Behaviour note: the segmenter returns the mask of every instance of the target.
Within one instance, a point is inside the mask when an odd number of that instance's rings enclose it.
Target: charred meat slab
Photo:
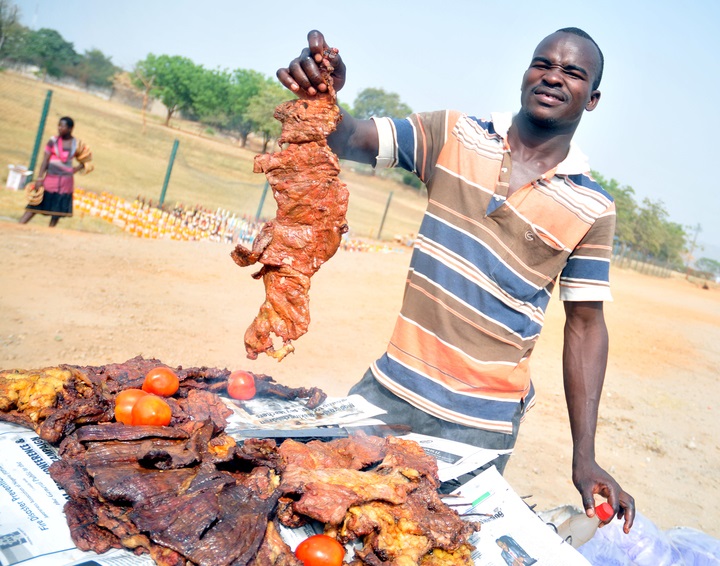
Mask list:
[[[285,440],[281,445],[271,438],[235,440],[225,432],[229,410],[215,392],[226,388],[229,371],[209,368],[176,368],[181,384],[178,394],[168,400],[173,414],[170,426],[130,426],[112,422],[112,406],[118,391],[140,385],[147,370],[162,364],[159,360],[136,358],[124,363],[90,367],[66,366],[28,371],[0,371],[0,418],[33,428],[51,442],[59,442],[60,460],[50,465],[50,475],[70,497],[64,509],[73,541],[81,549],[103,553],[112,548],[126,548],[137,554],[147,554],[160,566],[214,565],[223,566],[300,566],[278,533],[277,524],[295,528],[314,520],[324,522],[325,532],[343,543],[353,541],[358,549],[350,565],[472,566],[470,536],[480,524],[465,520],[439,499],[437,463],[418,443],[401,438],[368,436],[361,431],[329,442]],[[322,402],[325,393],[315,388],[287,388],[262,375],[256,375],[258,395],[307,399],[308,406]]]
[[[0,420],[11,422],[35,430],[41,438],[55,445],[82,425],[109,424],[114,418],[114,401],[118,392],[130,388],[141,388],[146,373],[158,366],[170,367],[179,377],[180,387],[176,395],[168,399],[172,412],[172,426],[191,434],[198,424],[211,420],[217,432],[225,428],[227,418],[232,412],[215,393],[226,393],[231,370],[205,367],[171,367],[157,359],[138,356],[124,362],[97,366],[80,366],[63,364],[56,367],[28,370],[22,369],[0,370]],[[326,394],[317,387],[289,387],[276,382],[272,377],[262,374],[253,374],[256,384],[256,396],[286,399],[303,399],[308,408],[316,408],[327,398]],[[120,429],[122,434],[133,435],[139,431]]]

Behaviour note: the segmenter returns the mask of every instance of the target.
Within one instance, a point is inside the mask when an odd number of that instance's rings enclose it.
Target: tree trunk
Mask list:
[[[149,92],[145,91],[143,96],[142,109],[142,123],[143,125],[142,132],[144,136],[146,133],[146,114],[148,99],[148,93]]]

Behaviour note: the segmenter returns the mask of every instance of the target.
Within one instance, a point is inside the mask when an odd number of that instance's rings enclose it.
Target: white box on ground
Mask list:
[[[6,188],[17,190],[23,189],[28,178],[32,175],[33,171],[29,170],[25,166],[9,164],[9,169],[6,186]]]

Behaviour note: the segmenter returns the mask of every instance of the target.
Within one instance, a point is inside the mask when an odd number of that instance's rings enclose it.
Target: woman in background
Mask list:
[[[87,174],[94,168],[89,162],[91,158],[91,152],[87,146],[72,136],[74,121],[69,117],[63,117],[59,120],[58,129],[58,135],[51,137],[46,146],[43,160],[35,184],[36,188],[43,187],[44,191],[42,201],[34,205],[28,204],[25,212],[19,222],[25,224],[37,213],[51,216],[49,226],[54,227],[62,216],[71,217],[73,208],[74,174],[80,170]],[[73,159],[77,160],[79,164],[73,167]]]

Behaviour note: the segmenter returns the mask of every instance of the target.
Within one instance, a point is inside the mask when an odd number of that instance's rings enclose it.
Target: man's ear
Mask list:
[[[586,111],[590,111],[594,110],[599,102],[602,93],[598,90],[594,90],[591,94],[589,102],[586,105]]]

